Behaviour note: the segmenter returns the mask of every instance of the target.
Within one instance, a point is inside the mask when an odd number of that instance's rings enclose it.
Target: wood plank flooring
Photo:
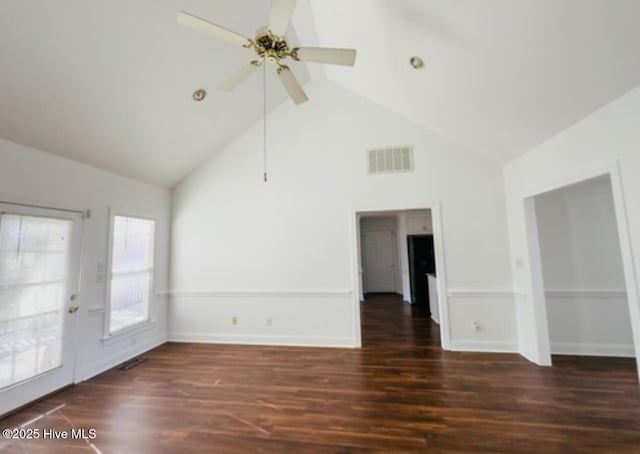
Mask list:
[[[128,371],[115,369],[54,396],[0,422],[0,428],[16,427],[48,411],[52,412],[27,427],[69,430],[73,428],[96,429],[97,437],[91,440],[0,440],[0,451],[4,453],[234,453],[257,452],[336,453],[359,452],[510,453],[640,453],[640,394],[633,359],[554,357],[554,368],[538,368],[517,355],[443,352],[439,347],[438,327],[425,316],[394,297],[380,296],[363,302],[363,349],[330,349],[240,346],[168,343],[146,354],[146,362]]]

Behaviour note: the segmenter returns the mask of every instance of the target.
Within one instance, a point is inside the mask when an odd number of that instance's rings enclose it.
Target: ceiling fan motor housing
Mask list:
[[[253,47],[258,56],[272,62],[276,62],[290,55],[290,50],[286,41],[283,37],[280,37],[273,34],[266,28],[259,29],[255,38]]]

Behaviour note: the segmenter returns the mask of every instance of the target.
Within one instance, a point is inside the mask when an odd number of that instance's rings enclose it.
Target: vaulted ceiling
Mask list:
[[[472,151],[492,160],[505,161],[522,154],[640,83],[640,0],[299,0],[289,41],[306,45],[357,47],[359,57],[354,68],[295,65],[295,70],[302,82],[327,77]],[[121,0],[99,1],[3,0],[0,6],[0,137],[169,188],[211,155],[262,117],[262,78],[256,74],[231,94],[217,92],[215,85],[251,59],[252,53],[176,25],[175,12],[186,10],[249,36],[268,21],[268,0]],[[288,99],[272,72],[267,79],[269,109]],[[426,61],[424,70],[412,70],[407,61],[416,54]],[[196,104],[190,97],[196,88],[208,89],[206,101]]]
[[[327,67],[328,77],[474,152],[493,160],[504,161],[515,158],[616,98],[640,84],[640,0],[627,0],[311,0],[320,43],[329,44],[349,43],[359,50],[358,63],[353,70]],[[413,54],[422,57],[426,64],[422,71],[414,71],[407,62]]]
[[[268,22],[268,0],[164,0],[64,0],[3,0],[0,4],[0,137],[19,143],[162,186],[171,187],[208,157],[263,117],[262,74],[256,74],[231,94],[218,91],[215,86],[256,56],[252,51],[227,44],[176,24],[176,12],[186,10],[249,36]],[[277,78],[270,72],[267,82],[270,109],[285,100],[286,95]],[[192,100],[192,92],[205,87],[208,98],[199,104]],[[310,77],[303,65],[295,65],[296,73],[303,83]]]

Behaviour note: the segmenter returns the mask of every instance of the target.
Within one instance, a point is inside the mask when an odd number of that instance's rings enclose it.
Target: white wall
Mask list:
[[[403,213],[406,220],[407,229],[407,235],[425,235],[433,233],[431,210],[410,210]]]
[[[0,139],[0,201],[24,203],[64,209],[91,210],[91,218],[84,218],[84,231],[78,319],[76,325],[76,381],[81,381],[112,367],[123,361],[166,341],[166,298],[155,295],[152,302],[156,321],[149,330],[103,345],[106,283],[97,283],[97,263],[107,264],[108,211],[110,206],[132,214],[139,213],[157,218],[155,285],[157,291],[166,291],[168,287],[168,256],[170,197],[169,191],[109,173],[46,153],[25,147]]]
[[[537,223],[539,235],[551,348],[551,353],[623,356],[633,355],[633,341],[624,281],[624,276],[610,178],[604,177],[546,193],[535,198]]]
[[[354,211],[407,209],[441,203],[448,284],[457,289],[450,301],[453,310],[459,312],[486,289],[511,289],[511,281],[501,168],[474,155],[359,96],[330,82],[315,82],[306,86],[311,102],[296,107],[286,102],[268,116],[269,183],[262,182],[262,129],[259,123],[209,160],[173,191],[172,244],[172,295],[170,309],[170,335],[171,339],[316,345],[357,345],[355,296],[357,238]],[[469,324],[452,320],[452,331],[458,339],[474,342],[478,348],[514,348],[515,336],[514,324],[512,303],[494,305],[492,298],[481,298],[479,316],[488,329],[476,333]],[[411,144],[415,152],[415,173],[368,176],[366,169],[366,150],[370,147]],[[237,316],[238,325],[232,325],[232,315]],[[459,298],[471,288],[475,293]],[[285,293],[286,298],[272,298]]]
[[[637,88],[569,128],[550,140],[505,166],[504,171],[515,289],[521,295],[517,299],[517,310],[520,350],[524,355],[541,364],[548,360],[544,347],[544,328],[541,323],[539,299],[534,293],[535,261],[530,261],[534,251],[528,243],[526,210],[522,203],[524,198],[597,174],[604,168],[619,169],[619,179],[615,171],[612,180],[616,205],[621,207],[621,212],[616,211],[619,228],[629,232],[630,243],[626,243],[625,237],[621,235],[623,260],[625,264],[625,282],[630,304],[635,350],[640,352],[640,309],[637,300],[638,269],[633,266],[640,262],[640,171],[640,130],[638,122],[640,115],[640,88]],[[627,223],[620,223],[622,212],[626,213]]]

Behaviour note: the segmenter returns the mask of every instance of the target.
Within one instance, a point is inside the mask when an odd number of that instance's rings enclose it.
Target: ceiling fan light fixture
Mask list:
[[[262,28],[258,30],[256,37],[253,41],[253,48],[257,55],[262,59],[275,63],[289,56],[290,54],[290,50],[286,41],[284,38],[273,34],[265,28]]]
[[[410,65],[415,69],[418,70],[423,69],[425,64],[421,57],[416,56],[412,56],[409,61]]]

